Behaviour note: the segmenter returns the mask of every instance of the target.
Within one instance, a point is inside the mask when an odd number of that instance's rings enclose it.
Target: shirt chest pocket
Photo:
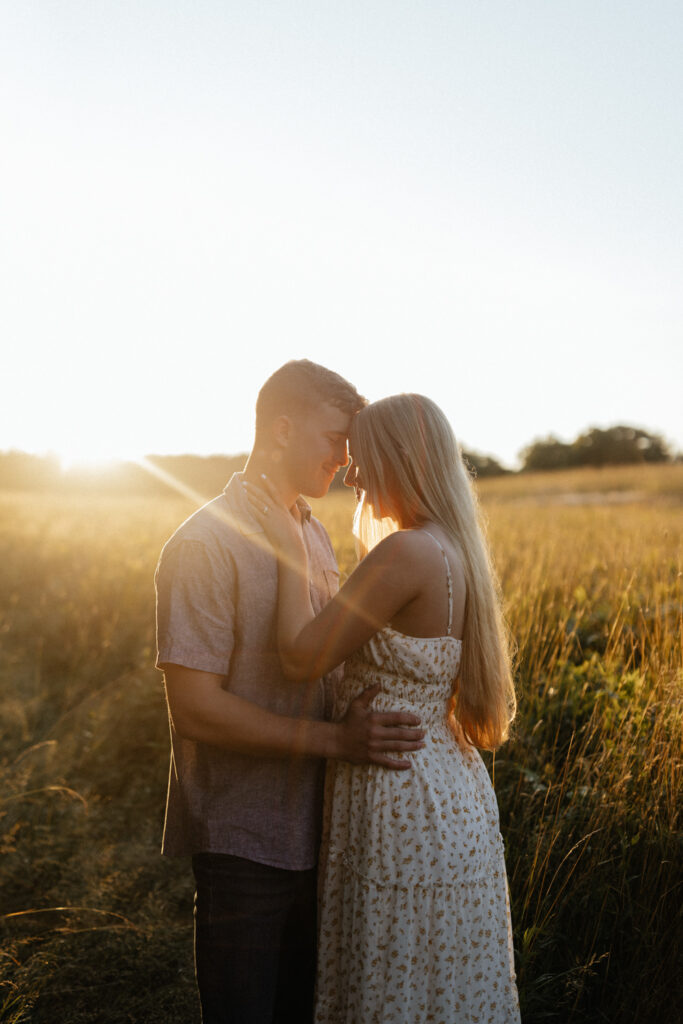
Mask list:
[[[339,573],[336,569],[317,567],[311,578],[311,600],[316,613],[339,591]]]
[[[339,573],[336,569],[326,568],[324,571],[325,582],[327,587],[327,592],[329,597],[335,596],[339,590]]]

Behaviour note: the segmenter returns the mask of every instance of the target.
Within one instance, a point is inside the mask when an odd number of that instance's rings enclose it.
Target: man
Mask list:
[[[324,681],[298,685],[283,677],[277,650],[276,617],[278,591],[276,558],[250,511],[242,480],[260,481],[264,472],[278,487],[300,525],[308,553],[312,604],[317,613],[338,588],[338,572],[329,538],[300,495],[323,497],[338,469],[348,463],[347,439],[352,416],[366,403],[346,380],[321,366],[302,359],[284,364],[264,385],[257,399],[255,444],[243,474],[234,474],[223,493],[184,522],[164,547],[157,570],[158,667],[164,670],[172,746],[163,853],[191,856],[195,880],[195,960],[204,1024],[304,1024],[311,1019],[315,961],[315,868],[319,835],[323,759],[329,757],[406,768],[390,753],[418,748],[422,735],[412,714],[378,714],[369,708],[376,688],[358,697],[341,723],[324,722]]]

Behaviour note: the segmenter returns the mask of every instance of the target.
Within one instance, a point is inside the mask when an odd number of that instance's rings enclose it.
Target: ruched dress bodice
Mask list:
[[[345,667],[345,674],[335,691],[334,718],[342,717],[350,700],[369,686],[378,684],[383,688],[373,704],[376,709],[384,709],[383,704],[395,711],[399,704],[407,710],[415,710],[428,728],[426,714],[430,723],[444,720],[443,712],[452,694],[454,681],[459,670],[462,642],[451,636],[418,638],[408,636],[387,625],[349,657]]]

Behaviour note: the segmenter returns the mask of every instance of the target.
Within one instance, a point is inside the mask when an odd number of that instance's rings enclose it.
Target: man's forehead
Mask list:
[[[316,408],[316,419],[325,432],[338,433],[347,436],[349,432],[352,418],[352,415],[336,406],[329,403],[324,403]]]

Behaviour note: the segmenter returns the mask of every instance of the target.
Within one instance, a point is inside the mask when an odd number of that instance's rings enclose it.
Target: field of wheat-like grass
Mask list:
[[[675,1020],[682,1014],[681,754],[683,735],[683,474],[679,466],[510,477],[481,482],[479,490],[516,650],[518,713],[511,740],[487,760],[498,796],[507,855],[520,995],[524,1023]],[[0,494],[0,1022],[189,1024],[199,1019],[192,978],[191,930],[192,889],[188,864],[159,857],[168,754],[168,729],[160,675],[152,668],[154,643],[153,569],[162,543],[194,506],[183,500]],[[350,496],[336,493],[315,507],[330,531],[343,571],[353,569]]]

